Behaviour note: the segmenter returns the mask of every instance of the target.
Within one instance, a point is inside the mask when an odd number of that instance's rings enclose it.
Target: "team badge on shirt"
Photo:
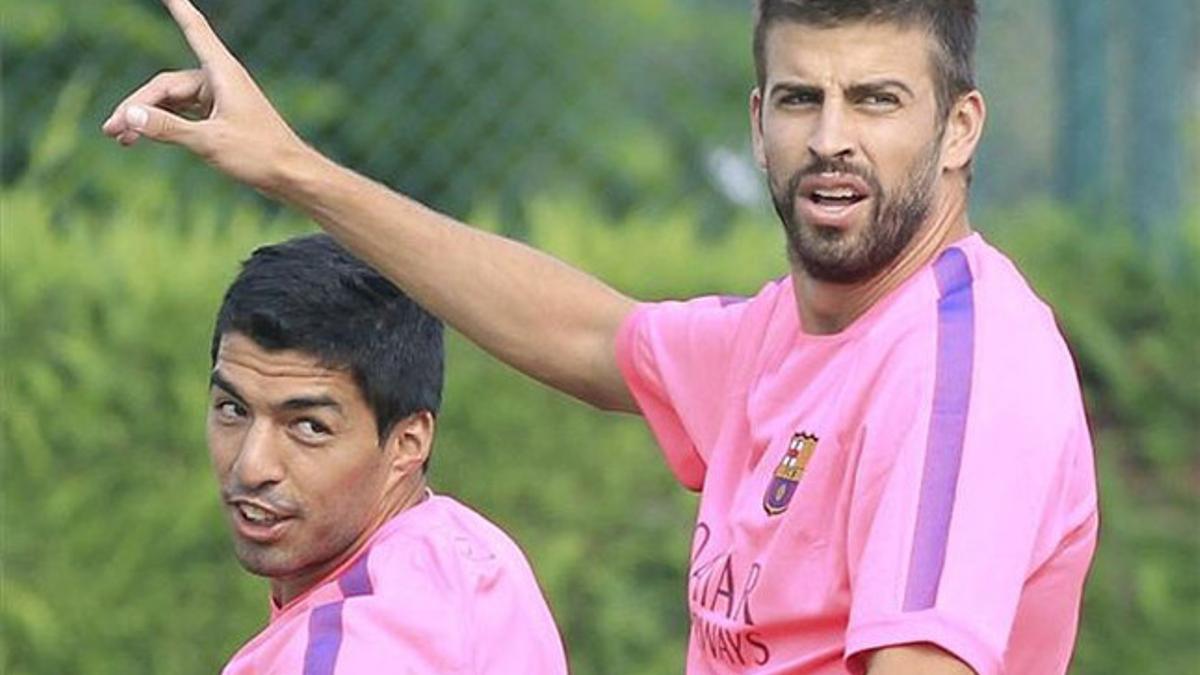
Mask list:
[[[777,467],[764,495],[763,505],[768,515],[778,515],[787,509],[800,481],[806,466],[818,443],[818,437],[812,434],[801,432],[793,435],[786,453]]]

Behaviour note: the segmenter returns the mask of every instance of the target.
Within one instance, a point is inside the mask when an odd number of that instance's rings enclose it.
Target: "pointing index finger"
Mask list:
[[[186,40],[203,65],[211,66],[218,62],[230,61],[234,58],[212,28],[202,13],[188,0],[161,0],[183,33]]]

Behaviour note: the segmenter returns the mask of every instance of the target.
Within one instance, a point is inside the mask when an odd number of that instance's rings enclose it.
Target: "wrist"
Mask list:
[[[298,138],[295,143],[282,152],[274,163],[264,184],[260,189],[270,197],[302,207],[314,196],[320,193],[320,185],[330,169],[335,167],[332,162]]]

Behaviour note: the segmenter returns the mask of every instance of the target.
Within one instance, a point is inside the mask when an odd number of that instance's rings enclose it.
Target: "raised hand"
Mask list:
[[[272,106],[246,69],[221,41],[202,14],[187,0],[162,0],[176,22],[200,64],[199,69],[160,73],[121,102],[102,126],[103,132],[127,147],[134,144],[142,137],[185,147],[222,172],[257,189],[269,192],[289,162],[311,152]]]
[[[590,277],[524,245],[468,227],[326,159],[303,143],[273,108],[250,75],[222,43],[198,10],[187,0],[163,0],[201,63],[199,69],[160,74],[123,101],[103,125],[105,133],[127,146],[143,137],[186,147],[223,172],[307,214],[354,253],[380,271],[422,305],[498,357],[543,382],[606,409],[638,410],[616,364],[614,341],[621,322],[634,306],[633,301]]]

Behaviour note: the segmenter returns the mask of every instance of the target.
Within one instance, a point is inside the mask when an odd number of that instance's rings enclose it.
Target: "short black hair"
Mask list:
[[[296,350],[313,356],[328,367],[348,370],[375,416],[381,443],[397,421],[421,410],[436,414],[441,403],[444,355],[442,323],[402,293],[400,289],[338,244],[326,234],[304,236],[256,249],[246,261],[226,293],[216,319],[210,355],[215,366],[222,336],[238,332],[266,350]]]
[[[856,22],[889,23],[906,27],[914,26],[926,29],[938,47],[933,59],[935,87],[939,113],[944,117],[958,97],[975,88],[974,57],[977,28],[977,10],[975,0],[755,0],[753,51],[758,87],[765,86],[767,68],[766,59],[766,39],[769,28],[777,22],[784,21],[820,27],[833,27]]]

